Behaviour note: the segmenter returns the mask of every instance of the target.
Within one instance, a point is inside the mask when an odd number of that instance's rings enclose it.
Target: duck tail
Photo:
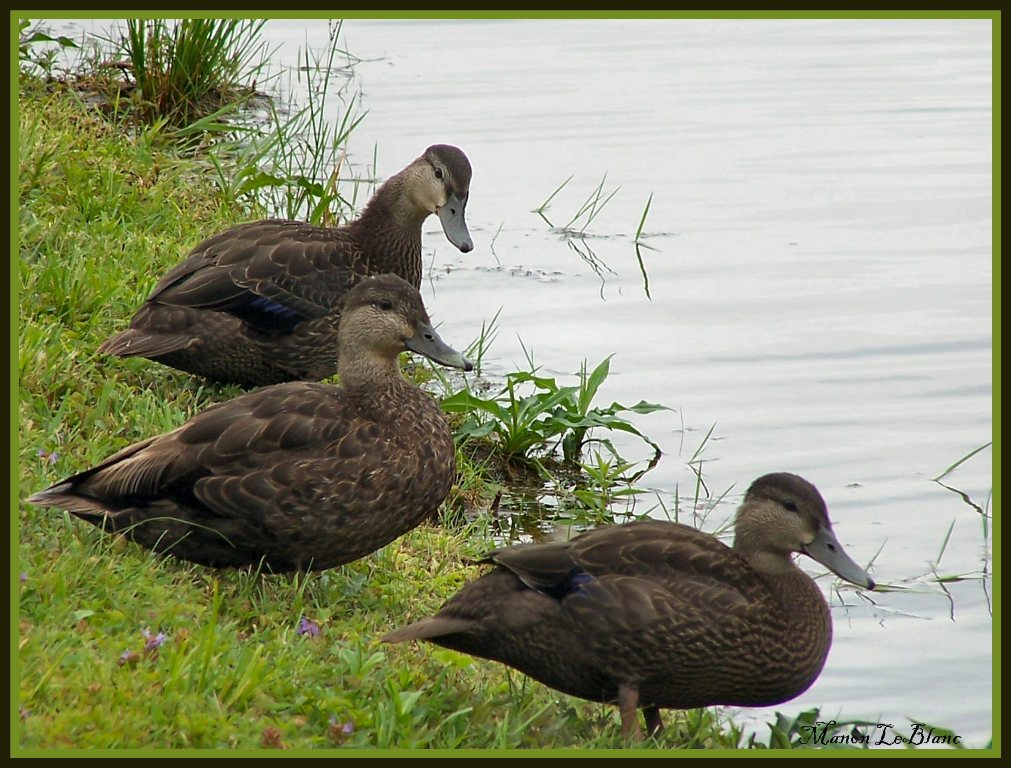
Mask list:
[[[64,509],[80,517],[87,519],[103,517],[111,513],[111,510],[103,506],[100,500],[78,493],[72,480],[67,480],[34,494],[26,499],[28,503],[45,507],[54,507]]]
[[[135,329],[129,329],[113,336],[102,343],[97,350],[99,354],[123,357],[134,357],[155,358],[186,349],[194,344],[194,337],[188,334],[154,333],[149,334]]]
[[[387,634],[380,639],[382,643],[397,643],[423,639],[433,639],[448,635],[465,633],[478,623],[474,620],[455,617],[439,616],[425,618]]]

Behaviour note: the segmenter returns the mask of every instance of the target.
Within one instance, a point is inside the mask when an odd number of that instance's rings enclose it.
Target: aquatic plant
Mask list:
[[[607,176],[605,172],[596,188],[592,190],[566,224],[557,228],[545,213],[554,197],[572,180],[573,176],[569,177],[557,187],[539,207],[534,210],[545,222],[557,232],[568,237],[585,235],[588,227],[621,188],[617,187],[608,193],[603,192]]]
[[[22,18],[19,22],[18,53],[19,67],[22,73],[30,75],[40,73],[47,79],[52,78],[56,59],[61,50],[79,48],[76,42],[65,36],[52,37],[38,27],[32,28],[29,20]],[[47,45],[54,42],[55,46]]]
[[[634,241],[636,256],[639,268],[643,278],[644,291],[647,298],[651,300],[648,275],[642,255],[642,249],[655,250],[654,248],[645,244],[642,240],[643,234],[643,230],[653,199],[653,194],[651,192],[644,208],[637,228]]]
[[[593,442],[606,448],[617,460],[622,458],[609,439],[589,436],[594,429],[623,432],[637,436],[653,448],[655,461],[661,454],[660,447],[619,414],[629,412],[643,415],[669,409],[665,406],[644,401],[628,406],[615,402],[605,407],[590,407],[599,389],[608,375],[611,356],[607,357],[588,373],[585,360],[578,373],[578,385],[560,386],[555,379],[539,375],[528,355],[529,370],[508,373],[501,391],[489,397],[482,397],[470,389],[463,389],[443,399],[442,406],[447,412],[465,414],[465,421],[456,431],[458,441],[492,437],[505,463],[538,465],[538,456],[550,455],[561,446],[563,462],[575,465],[587,443]]]

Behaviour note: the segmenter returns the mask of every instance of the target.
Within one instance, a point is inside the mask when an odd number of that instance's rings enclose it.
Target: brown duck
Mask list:
[[[304,381],[268,386],[204,410],[177,429],[126,448],[105,461],[30,497],[29,503],[63,508],[91,523],[122,534],[145,547],[189,561],[216,567],[264,566],[274,572],[327,568],[363,557],[415,527],[438,509],[456,479],[453,436],[436,401],[401,376],[397,355],[407,348],[445,365],[471,370],[471,364],[436,335],[416,290],[394,274],[365,279],[345,295],[340,329],[340,387]]]
[[[380,187],[357,220],[342,228],[325,228],[298,221],[271,219],[239,225],[197,244],[187,259],[166,274],[134,316],[128,329],[103,342],[98,352],[125,357],[142,357],[219,382],[255,386],[294,380],[319,380],[337,372],[335,345],[338,301],[352,286],[371,274],[396,273],[418,289],[422,278],[421,227],[428,215],[438,214],[447,238],[464,253],[474,248],[464,220],[472,166],[462,151],[449,145],[435,145]]]
[[[763,476],[752,484],[736,517],[734,546],[729,548],[713,536],[681,524],[651,520],[594,529],[567,542],[520,545],[494,551],[483,561],[495,565],[490,572],[467,585],[436,613],[386,635],[385,643],[425,639],[443,646],[507,664],[553,688],[584,699],[618,704],[625,736],[642,737],[635,710],[642,707],[650,734],[662,728],[660,708],[694,708],[712,705],[763,706],[787,701],[805,691],[819,675],[830,647],[832,630],[829,609],[818,585],[793,563],[792,553],[804,553],[851,582],[871,590],[875,586],[868,574],[845,554],[833,532],[822,497],[813,485],[795,474],[780,473]]]

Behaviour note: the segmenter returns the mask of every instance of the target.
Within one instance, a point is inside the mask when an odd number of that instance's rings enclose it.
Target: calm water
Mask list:
[[[979,511],[930,479],[992,438],[992,46],[990,21],[656,21],[350,21],[343,26],[343,47],[363,60],[337,86],[359,93],[368,114],[350,141],[349,163],[356,173],[386,178],[434,143],[453,143],[467,151],[475,170],[467,216],[477,249],[464,256],[451,247],[432,218],[424,236],[432,272],[422,292],[448,341],[466,345],[500,306],[499,334],[485,362],[486,377],[525,368],[524,344],[545,372],[571,381],[581,362],[615,354],[600,401],[655,401],[677,410],[635,419],[666,455],[642,481],[672,508],[675,488],[689,504],[695,476],[687,462],[713,424],[702,471],[713,495],[732,490],[705,522],[711,529],[731,516],[750,480],[768,471],[797,471],[820,487],[847,551],[860,563],[875,558],[872,575],[892,591],[864,595],[820,581],[833,602],[835,640],[825,670],[808,693],[775,709],[791,714],[819,705],[825,717],[871,719],[908,731],[910,720],[951,727],[972,747],[984,744],[992,733],[992,631],[990,546]],[[557,233],[533,212],[568,176],[574,176],[545,213],[558,226],[566,223],[605,175],[604,192],[621,187],[580,239]],[[275,21],[266,26],[279,66],[295,65],[300,47],[326,47],[325,22]],[[989,513],[993,455],[988,447],[943,480]],[[653,194],[644,254],[653,300],[646,298],[632,240],[648,196]],[[730,710],[735,720],[763,723],[773,710]],[[584,257],[590,255],[609,266],[603,284]],[[644,457],[640,443],[618,440],[626,456]],[[964,578],[941,587],[931,573]]]

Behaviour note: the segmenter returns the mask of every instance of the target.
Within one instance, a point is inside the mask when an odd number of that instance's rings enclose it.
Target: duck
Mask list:
[[[269,219],[240,224],[200,242],[183,261],[165,274],[131,320],[129,328],[105,340],[97,349],[100,354],[123,357],[140,357],[217,382],[249,388],[297,380],[318,381],[335,374],[338,362],[333,352],[340,299],[354,285],[372,274],[395,273],[419,289],[422,276],[421,243],[422,225],[429,215],[438,215],[447,239],[464,254],[474,248],[465,217],[472,171],[468,157],[456,146],[435,144],[381,186],[355,221],[336,229],[293,220]]]
[[[736,514],[733,546],[685,524],[649,519],[592,529],[567,541],[520,544],[493,551],[479,561],[493,566],[490,571],[467,584],[435,613],[383,636],[385,643],[425,640],[454,650],[506,664],[556,690],[582,699],[618,705],[624,738],[644,739],[637,711],[642,709],[648,734],[654,735],[663,728],[660,710],[726,705],[757,707],[778,704],[798,696],[812,685],[824,666],[833,635],[829,608],[817,583],[794,563],[793,553],[805,554],[847,581],[870,591],[875,585],[869,574],[845,553],[832,529],[824,499],[814,485],[796,474],[781,472],[761,476],[751,484]]]
[[[130,446],[94,466],[29,497],[29,503],[68,510],[72,515],[165,556],[216,568],[260,567],[271,573],[322,570],[359,559],[389,543],[436,513],[455,481],[455,446],[448,422],[433,397],[403,378],[398,354],[408,349],[445,366],[471,371],[472,362],[444,342],[433,328],[418,291],[401,277],[391,274],[366,278],[344,295],[341,307],[339,385],[297,381],[262,387],[205,409],[174,430]]]

